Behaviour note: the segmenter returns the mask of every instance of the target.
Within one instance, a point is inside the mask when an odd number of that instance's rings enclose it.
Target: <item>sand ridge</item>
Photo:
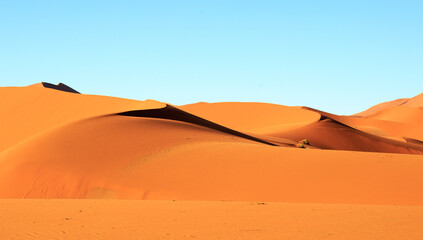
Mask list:
[[[200,103],[178,106],[152,100],[143,101],[83,94],[64,84],[40,83],[25,87],[0,87],[0,131],[3,136],[0,141],[0,239],[187,239],[392,239],[423,239],[419,223],[423,215],[423,126],[422,119],[423,95],[381,104],[357,115],[342,116],[306,107],[290,107],[276,104],[227,102],[219,103]]]
[[[45,87],[42,83],[28,87],[12,88],[0,88],[2,98],[11,104],[2,104],[0,109],[9,116],[3,120],[2,130],[10,137],[2,140],[3,150],[0,154],[0,198],[90,198],[208,200],[258,201],[326,203],[423,205],[423,197],[418,190],[419,184],[423,183],[422,161],[423,145],[415,136],[397,136],[405,132],[403,126],[418,126],[419,114],[412,114],[397,120],[368,117],[340,116],[305,107],[288,107],[274,104],[254,103],[200,103],[178,107],[155,101],[139,101],[101,96],[78,94]],[[309,149],[298,148],[298,142],[306,137],[310,142]],[[377,128],[367,132],[360,130],[360,122],[363,129],[371,123]],[[376,129],[386,129],[397,126],[397,134]],[[19,114],[11,114],[15,108],[20,108]],[[19,126],[24,122],[29,122],[22,130]],[[10,98],[19,99],[11,103]]]

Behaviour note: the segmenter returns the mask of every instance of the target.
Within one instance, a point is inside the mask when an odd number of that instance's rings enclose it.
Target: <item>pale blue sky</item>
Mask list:
[[[176,1],[78,1],[36,1],[0,0],[0,86],[22,86],[44,81],[54,83],[63,82],[83,93],[115,96],[136,99],[154,99],[175,104],[182,104],[203,101],[211,102],[226,101],[251,101],[276,103],[286,105],[304,105],[339,114],[353,114],[380,102],[403,97],[411,97],[423,92],[423,1],[377,1],[373,0],[337,1]]]

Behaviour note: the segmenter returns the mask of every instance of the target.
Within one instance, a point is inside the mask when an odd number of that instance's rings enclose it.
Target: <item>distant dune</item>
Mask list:
[[[355,116],[368,116],[382,110],[391,108],[397,106],[402,106],[415,107],[419,108],[423,107],[423,93],[411,98],[409,98],[399,99],[391,101],[378,104],[362,112],[355,114]]]
[[[0,133],[0,198],[65,199],[116,199],[210,201],[224,201],[305,203],[316,204],[317,208],[323,209],[322,204],[353,204],[423,206],[423,94],[409,99],[402,99],[380,104],[356,115],[342,116],[304,107],[291,107],[273,104],[229,102],[217,103],[198,103],[181,106],[176,106],[152,100],[141,101],[111,97],[81,94],[65,84],[41,83],[25,87],[0,87]],[[384,216],[396,210],[388,209]],[[185,209],[193,209],[196,203]],[[361,214],[367,214],[356,209]]]

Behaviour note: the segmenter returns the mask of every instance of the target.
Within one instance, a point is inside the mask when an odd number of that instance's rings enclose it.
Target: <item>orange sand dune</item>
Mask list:
[[[276,132],[269,135],[286,138],[297,141],[306,138],[311,140],[313,146],[324,149],[377,152],[403,153],[422,154],[423,152],[423,145],[410,142],[406,143],[401,137],[401,141],[394,139],[390,139],[365,132],[359,130],[344,123],[353,117],[343,117],[309,108],[305,108],[319,113],[322,117],[320,121],[308,125],[301,128],[283,132]]]
[[[77,94],[44,87],[42,83],[25,87],[4,87],[0,88],[0,112],[2,116],[0,127],[0,131],[4,137],[0,138],[0,152],[21,141],[36,134],[63,124],[72,122],[81,119],[106,114],[139,109],[143,109],[160,108],[166,105],[155,101],[139,101],[101,96]]]
[[[423,93],[411,98],[407,98],[399,99],[382,103],[376,105],[362,112],[355,114],[355,116],[368,116],[374,114],[379,111],[397,106],[419,107],[423,107]]]
[[[400,122],[396,122],[365,117],[349,116],[341,116],[332,114],[324,113],[331,118],[341,123],[357,129],[371,134],[404,142],[406,138],[410,138],[423,139],[423,124],[408,124]]]
[[[334,239],[355,240],[384,240],[388,239],[405,240],[423,240],[423,232],[421,228],[421,220],[423,216],[423,207],[313,204],[244,202],[154,201],[94,200],[27,200],[0,200],[0,239],[152,239],[251,239],[272,240],[276,239],[297,240]]]
[[[254,133],[261,134],[256,136],[262,139],[266,139],[274,143],[280,142],[288,145],[287,139],[296,142],[303,139],[310,139],[313,147],[326,149],[360,151],[381,152],[423,154],[423,146],[414,142],[406,143],[403,137],[415,138],[420,139],[420,131],[416,132],[415,128],[405,131],[403,126],[397,126],[397,134],[393,135],[389,135],[381,128],[374,127],[371,129],[362,127],[363,131],[347,125],[346,116],[339,116],[308,108],[296,108],[272,104],[254,103],[200,103],[188,105],[180,107],[185,110],[208,119],[213,119],[213,121],[232,128]]]
[[[419,191],[423,180],[423,155],[384,154],[287,148],[273,146],[202,126],[179,121],[154,118],[117,115],[108,115],[87,119],[57,128],[27,140],[3,152],[0,156],[0,198],[114,198],[139,199],[219,200],[266,201],[342,203],[381,204],[423,205],[423,192]]]
[[[108,191],[109,185],[112,191],[114,185],[124,184],[120,182],[125,180],[129,191],[132,184],[138,185],[138,183],[127,182],[126,178],[135,174],[134,168],[151,158],[162,155],[181,147],[210,142],[241,142],[249,140],[204,127],[178,121],[149,118],[142,118],[114,115],[97,117],[73,123],[69,125],[52,130],[14,146],[0,154],[0,174],[1,188],[0,197],[56,197],[75,198],[91,196],[95,197],[103,191]],[[141,198],[144,193],[135,188],[137,198]],[[34,181],[41,186],[29,186],[28,184]],[[38,173],[42,170],[45,171],[45,175]],[[17,182],[10,186],[10,181]],[[96,180],[94,182],[88,181],[92,179]],[[96,194],[97,189],[102,190]],[[92,185],[87,186],[88,182]]]
[[[399,106],[404,104],[410,99],[406,98],[404,99],[399,99],[382,103],[375,105],[364,111],[353,115],[356,116],[367,116],[375,113],[381,110],[389,108],[396,106]]]
[[[412,98],[405,104],[404,105],[404,106],[413,107],[423,107],[423,93],[421,94],[420,94]]]
[[[180,106],[179,108],[212,121],[237,130],[252,133],[263,134],[280,130],[297,128],[319,120],[320,115],[313,112],[296,107],[289,107],[281,105],[262,103],[225,102],[223,103],[199,103]]]
[[[407,142],[397,141],[361,131],[338,121],[342,117],[308,108],[288,107],[270,104],[250,103],[227,103],[186,105],[183,109],[198,114],[201,118],[165,104],[153,101],[142,102],[123,99],[77,94],[45,87],[39,84],[28,87],[2,89],[4,98],[20,97],[22,117],[17,117],[3,105],[3,112],[9,113],[4,121],[9,128],[3,127],[13,140],[19,138],[0,153],[0,197],[13,198],[119,198],[130,199],[240,200],[245,201],[255,200],[303,202],[410,204],[419,205],[423,202],[415,184],[420,183],[423,175],[419,171],[422,156],[362,153],[343,151],[336,152],[307,149],[289,149],[298,141],[307,137],[311,142],[311,147],[328,149],[379,152],[423,154],[423,144],[417,139],[407,137]],[[391,168],[381,168],[375,159],[392,158]],[[24,121],[37,130],[23,131],[18,128]],[[341,167],[349,164],[360,171],[348,173]],[[328,174],[328,169],[336,169],[336,159],[342,159],[339,171]],[[396,183],[386,186],[394,174]],[[317,165],[309,169],[315,159],[319,160]],[[360,184],[350,179],[361,179]],[[248,135],[238,130],[254,133]],[[380,174],[378,181],[372,178]],[[298,175],[292,175],[293,168]],[[363,162],[355,160],[362,157]],[[395,171],[402,168],[401,173]]]
[[[377,112],[377,113],[367,116],[367,118],[382,120],[394,122],[397,122],[405,124],[413,124],[415,125],[422,124],[423,116],[423,108],[419,108],[403,106],[396,106],[391,108],[382,110]]]
[[[0,201],[0,239],[97,239],[133,238],[162,239],[196,238],[205,239],[369,239],[422,239],[422,231],[418,229],[423,213],[423,121],[423,94],[409,99],[402,99],[378,105],[354,116],[340,116],[305,107],[292,107],[261,103],[199,103],[176,107],[152,100],[142,101],[81,94],[65,84],[40,83],[26,87],[14,87],[0,88],[0,133],[0,198],[9,198]],[[299,148],[298,140],[309,139],[311,143]],[[127,201],[115,199],[148,200],[155,201]],[[11,198],[28,198],[19,201]],[[32,200],[36,198],[56,200]]]
[[[389,138],[394,136],[397,140],[401,141],[403,136],[407,135],[407,127],[409,126],[402,123],[375,119],[371,119],[363,117],[349,116],[341,116],[331,115],[331,118],[335,119],[335,120],[351,127],[356,128],[365,132],[376,135]],[[417,125],[412,127],[418,127]]]

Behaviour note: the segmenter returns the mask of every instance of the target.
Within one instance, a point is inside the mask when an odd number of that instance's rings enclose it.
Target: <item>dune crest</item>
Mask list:
[[[68,86],[66,84],[60,83],[56,85],[50,83],[44,82],[42,82],[43,87],[48,88],[49,88],[61,91],[67,92],[80,94],[81,93]]]
[[[102,115],[116,113],[138,109],[163,108],[166,104],[151,100],[140,101],[111,97],[80,94],[72,94],[54,89],[43,87],[42,83],[37,84],[25,87],[6,87],[0,88],[0,111],[4,117],[1,119],[0,130],[6,137],[0,138],[0,152],[28,138],[47,130],[55,128],[61,125],[87,118]]]
[[[71,94],[60,84],[55,88],[45,87],[43,83],[33,86],[0,88],[0,111],[5,117],[1,121],[0,130],[6,137],[0,139],[0,198],[97,198],[169,200],[203,200],[218,201],[222,200],[352,204],[391,204],[423,206],[423,194],[420,190],[423,179],[423,126],[419,119],[423,116],[420,108],[414,106],[420,100],[419,96],[403,102],[401,106],[393,105],[368,116],[341,116],[305,107],[289,107],[275,104],[255,103],[200,103],[181,106],[174,106],[152,100],[140,101],[111,97],[80,94]]]
[[[423,107],[423,93],[411,98],[406,98],[398,99],[378,104],[369,108],[369,109],[353,115],[354,116],[359,116],[366,117],[373,114],[377,113],[379,111],[397,106],[419,107]]]

